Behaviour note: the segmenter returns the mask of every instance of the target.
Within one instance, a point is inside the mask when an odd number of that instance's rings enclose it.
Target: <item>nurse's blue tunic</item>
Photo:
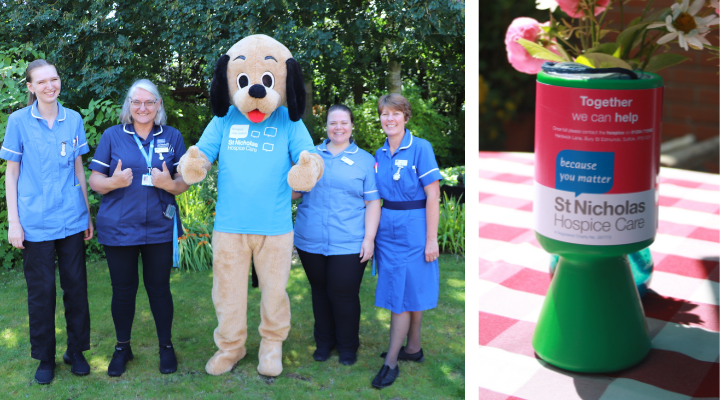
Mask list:
[[[0,149],[0,158],[20,163],[20,172],[17,184],[17,203],[19,220],[24,232],[24,239],[31,242],[41,242],[62,239],[88,229],[88,211],[82,188],[75,174],[75,162],[77,157],[89,152],[82,119],[79,113],[65,108],[58,103],[58,114],[52,128],[48,124],[39,114],[36,100],[32,105],[19,110],[11,114],[8,119],[4,140]]]
[[[375,243],[375,255],[378,272],[375,305],[399,314],[406,311],[421,311],[436,307],[439,293],[439,268],[437,260],[430,262],[425,262],[426,228],[426,208],[402,209],[390,209],[386,207],[390,201],[397,207],[417,207],[417,203],[426,200],[424,187],[442,178],[430,142],[414,136],[406,129],[404,138],[395,154],[391,154],[388,141],[375,153],[376,167],[376,182],[380,195],[384,202]]]

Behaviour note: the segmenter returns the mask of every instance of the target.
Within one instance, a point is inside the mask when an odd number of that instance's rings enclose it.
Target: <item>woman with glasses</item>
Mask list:
[[[16,248],[22,249],[23,269],[27,284],[31,357],[40,361],[34,378],[41,384],[50,383],[54,377],[56,344],[55,335],[55,308],[56,304],[55,263],[56,255],[64,303],[67,328],[67,351],[63,356],[64,362],[72,364],[71,372],[76,375],[88,375],[90,368],[82,353],[90,348],[90,320],[88,306],[84,241],[93,238],[93,228],[89,213],[85,175],[81,156],[88,151],[82,118],[77,112],[64,108],[57,100],[61,90],[61,81],[55,67],[45,60],[39,59],[28,64],[26,71],[26,84],[29,91],[28,106],[13,113],[8,118],[4,140],[0,152],[0,158],[8,160],[5,174],[6,196],[8,216],[8,242]]]
[[[176,169],[180,158],[186,151],[182,136],[177,129],[164,125],[166,116],[161,97],[155,85],[145,78],[135,82],[128,91],[120,116],[120,124],[107,129],[103,134],[90,166],[92,173],[89,180],[91,188],[103,196],[97,217],[98,241],[104,245],[113,291],[111,310],[116,332],[117,342],[108,370],[108,376],[119,376],[124,373],[127,362],[134,358],[130,345],[131,332],[135,311],[135,299],[139,284],[138,271],[138,256],[142,257],[144,283],[155,322],[159,344],[160,372],[166,374],[177,371],[177,361],[171,339],[171,330],[173,315],[173,303],[169,285],[170,272],[173,265],[177,266],[177,236],[183,233],[175,196],[189,189]]]

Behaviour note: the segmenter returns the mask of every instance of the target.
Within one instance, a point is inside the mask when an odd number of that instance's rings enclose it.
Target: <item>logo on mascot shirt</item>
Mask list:
[[[232,125],[229,133],[229,137],[235,139],[239,139],[246,138],[248,135],[249,129],[249,125]]]

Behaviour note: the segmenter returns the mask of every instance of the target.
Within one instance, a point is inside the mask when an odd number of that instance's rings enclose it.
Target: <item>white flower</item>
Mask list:
[[[553,13],[558,6],[558,3],[554,0],[536,0],[536,8],[539,10],[551,9],[549,10]]]
[[[704,18],[695,16],[703,6],[705,2],[704,0],[695,0],[690,7],[689,0],[683,0],[682,3],[676,3],[671,6],[672,14],[667,16],[665,22],[659,22],[648,25],[647,29],[665,27],[669,33],[661,37],[656,43],[663,44],[668,42],[677,38],[680,46],[688,51],[688,46],[699,50],[703,50],[703,44],[708,45],[712,45],[705,37],[711,25],[717,25],[720,21],[717,15],[710,15]]]

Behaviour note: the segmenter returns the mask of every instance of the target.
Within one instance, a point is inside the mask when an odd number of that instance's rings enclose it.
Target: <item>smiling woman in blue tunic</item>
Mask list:
[[[7,241],[16,248],[22,249],[24,274],[27,282],[31,357],[40,361],[35,377],[37,383],[46,384],[52,381],[54,376],[56,343],[55,338],[55,262],[56,254],[67,325],[67,351],[63,356],[64,361],[72,364],[71,372],[77,375],[88,375],[91,369],[81,352],[89,350],[90,331],[84,242],[93,238],[93,228],[88,206],[85,175],[81,156],[88,151],[82,118],[77,112],[65,108],[57,101],[61,88],[61,81],[54,66],[44,60],[34,60],[26,68],[26,83],[30,93],[28,106],[11,114],[8,119],[5,137],[0,152],[0,158],[8,160],[5,178],[9,228]]]
[[[97,217],[98,240],[104,247],[113,290],[111,310],[116,331],[117,343],[107,371],[109,376],[119,376],[124,373],[127,362],[133,359],[130,337],[135,311],[135,300],[139,284],[138,257],[142,257],[144,283],[155,322],[159,344],[160,372],[166,374],[177,371],[177,360],[171,340],[171,329],[173,317],[173,303],[169,285],[170,269],[178,264],[177,249],[178,234],[183,233],[175,196],[189,189],[176,169],[180,158],[186,151],[181,134],[177,129],[164,125],[166,117],[162,99],[155,85],[144,78],[135,82],[128,91],[120,117],[121,124],[109,128],[103,133],[91,165],[90,187],[103,196]]]
[[[380,388],[390,386],[399,374],[398,360],[422,362],[424,358],[420,338],[423,311],[436,307],[439,293],[439,276],[437,235],[439,214],[439,182],[442,178],[430,142],[412,135],[404,126],[411,116],[410,103],[400,94],[389,94],[381,97],[378,102],[378,112],[383,130],[387,136],[385,143],[375,154],[376,181],[380,196],[383,200],[381,218],[375,241],[375,253],[378,276],[375,305],[391,311],[390,339],[388,351],[380,356],[385,357],[384,364],[372,382],[373,387]]]
[[[353,117],[351,110],[343,105],[334,105],[328,110],[327,127],[327,139],[316,147],[325,164],[324,174],[312,191],[302,194],[297,192],[293,193],[293,199],[302,196],[303,200],[298,209],[295,227],[294,242],[312,290],[312,302],[315,321],[314,332],[316,347],[313,357],[316,361],[327,361],[334,346],[338,351],[340,364],[351,365],[356,362],[359,343],[360,304],[359,291],[367,261],[374,255],[374,241],[380,216],[380,202],[373,169],[374,161],[371,155],[358,147],[352,139]]]

